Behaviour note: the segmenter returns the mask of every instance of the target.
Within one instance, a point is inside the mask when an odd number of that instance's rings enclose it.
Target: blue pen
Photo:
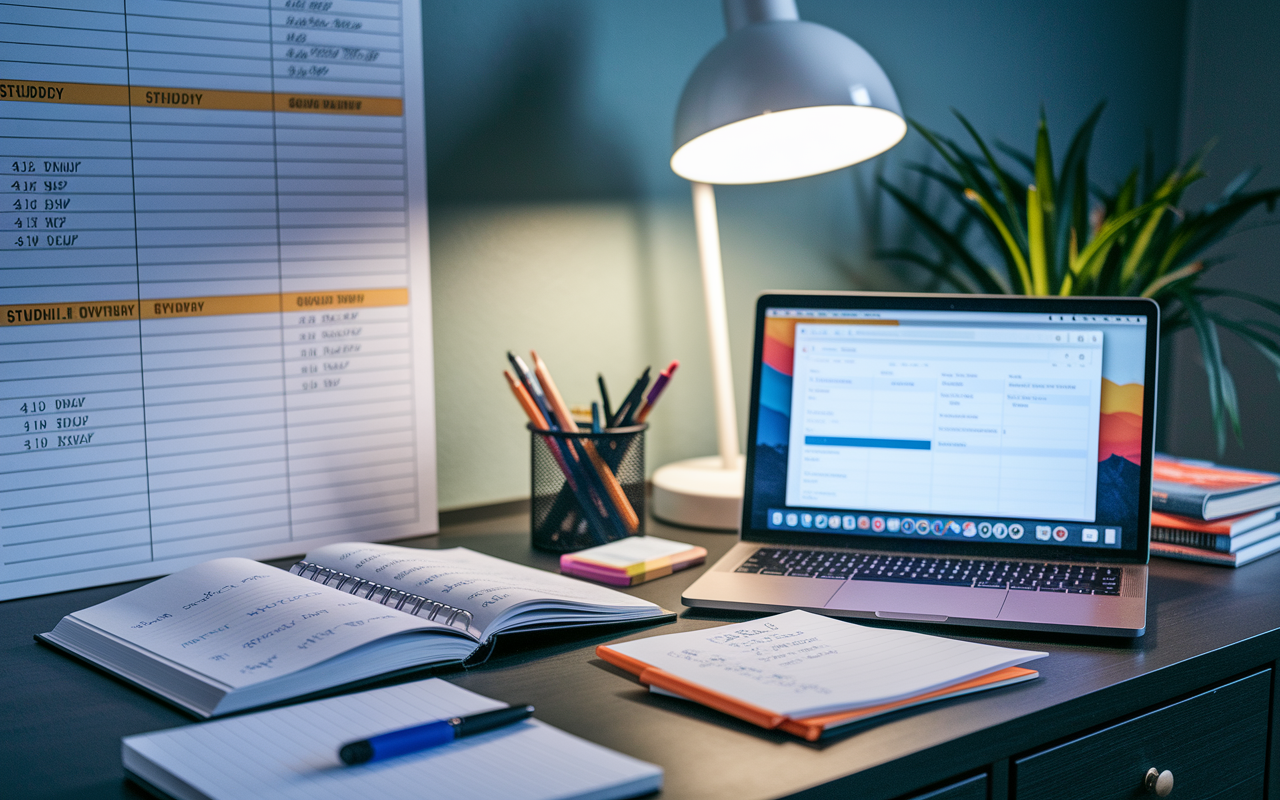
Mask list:
[[[346,765],[354,765],[421,751],[452,742],[458,738],[477,734],[512,724],[528,718],[534,713],[534,707],[530,705],[519,705],[468,716],[436,721],[374,736],[368,739],[350,742],[340,747],[339,756]]]
[[[592,416],[591,431],[594,434],[598,434],[602,432],[601,423],[601,414],[599,404],[593,401],[591,405]]]

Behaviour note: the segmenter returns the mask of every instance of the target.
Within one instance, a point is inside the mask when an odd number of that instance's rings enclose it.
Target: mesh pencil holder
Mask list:
[[[571,552],[644,532],[645,459],[644,443],[646,423],[599,433],[550,431],[528,425],[531,435],[531,525],[533,547],[558,552]]]

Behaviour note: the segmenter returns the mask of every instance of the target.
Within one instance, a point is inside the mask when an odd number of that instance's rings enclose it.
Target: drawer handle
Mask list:
[[[1172,792],[1174,785],[1174,777],[1171,771],[1167,770],[1162,771],[1158,771],[1154,768],[1150,768],[1147,772],[1144,779],[1144,785],[1148,793],[1161,797],[1166,797]]]

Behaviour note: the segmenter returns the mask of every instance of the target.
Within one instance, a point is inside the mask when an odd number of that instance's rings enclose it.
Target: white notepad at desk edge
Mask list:
[[[545,798],[626,798],[658,790],[662,782],[661,768],[591,743],[534,719],[415,754],[353,767],[342,766],[336,752],[343,743],[433,720],[500,708],[505,705],[436,678],[221,720],[128,737],[121,742],[125,770],[176,798],[279,798],[319,800],[359,797],[376,800],[419,799],[428,785],[432,796],[460,800],[502,797],[511,800],[541,800]]]

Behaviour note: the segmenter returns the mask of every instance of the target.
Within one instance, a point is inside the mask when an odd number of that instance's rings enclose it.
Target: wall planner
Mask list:
[[[0,4],[0,166],[4,174],[0,246],[0,599],[161,575],[216,556],[286,557],[330,541],[387,539],[435,532],[437,519],[420,10],[417,3],[377,0],[11,0]]]

